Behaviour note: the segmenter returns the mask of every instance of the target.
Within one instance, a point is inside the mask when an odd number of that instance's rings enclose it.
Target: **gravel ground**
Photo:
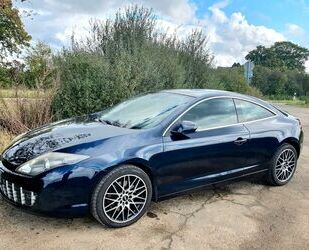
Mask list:
[[[102,227],[91,218],[69,219],[58,219],[41,217],[25,213],[7,204],[0,197],[0,249],[113,249],[209,249],[309,249],[309,142],[305,140],[303,149],[295,176],[289,184],[283,187],[273,187],[265,186],[260,180],[242,181],[182,196],[158,203],[153,203],[149,213],[137,223],[127,228],[115,230]],[[286,106],[284,108],[302,120],[305,134],[309,135],[309,109]]]

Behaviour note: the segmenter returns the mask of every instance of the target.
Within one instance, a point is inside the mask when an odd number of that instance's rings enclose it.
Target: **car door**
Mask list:
[[[265,163],[266,163],[270,160],[278,146],[278,139],[280,136],[281,131],[279,131],[280,124],[278,124],[276,118],[276,114],[267,108],[260,105],[247,100],[239,99],[234,99],[235,104],[236,108],[238,114],[239,122],[244,124],[250,133],[250,139],[248,142],[249,150],[248,165],[259,165],[261,169],[266,167]]]
[[[173,125],[169,131],[165,134],[163,139],[164,147],[164,152],[162,156],[161,165],[158,170],[159,195],[163,195],[200,186],[227,178],[240,171],[247,166],[247,154],[248,148],[246,143],[249,138],[249,133],[244,125],[238,123],[234,102],[232,98],[214,98],[199,102],[182,115]],[[197,126],[197,130],[184,136],[176,137],[169,132],[179,125],[182,121],[189,121],[194,122]]]

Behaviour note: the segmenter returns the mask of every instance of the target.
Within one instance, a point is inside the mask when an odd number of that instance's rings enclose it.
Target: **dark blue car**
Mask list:
[[[212,90],[170,90],[147,94],[131,99],[102,112],[57,122],[31,131],[15,139],[2,155],[0,165],[0,189],[4,199],[13,204],[35,212],[39,212],[55,216],[81,216],[90,212],[100,222],[112,227],[121,227],[129,225],[140,219],[147,210],[152,200],[156,201],[186,191],[229,180],[264,172],[269,184],[280,186],[289,182],[295,171],[302,144],[303,134],[300,121],[292,116],[259,99],[231,92]]]

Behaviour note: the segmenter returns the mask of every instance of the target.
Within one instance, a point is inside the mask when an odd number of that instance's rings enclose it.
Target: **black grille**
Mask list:
[[[31,191],[26,190],[22,188],[23,187],[17,185],[2,178],[1,179],[1,174],[0,176],[0,188],[4,196],[8,199],[18,204],[28,206],[33,206],[35,203],[37,196],[37,194]]]

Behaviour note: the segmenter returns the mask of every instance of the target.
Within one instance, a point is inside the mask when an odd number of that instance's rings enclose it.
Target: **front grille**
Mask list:
[[[34,192],[28,191],[17,185],[4,179],[0,177],[0,188],[5,197],[14,202],[18,204],[24,205],[27,206],[33,206],[35,203],[37,196]]]

